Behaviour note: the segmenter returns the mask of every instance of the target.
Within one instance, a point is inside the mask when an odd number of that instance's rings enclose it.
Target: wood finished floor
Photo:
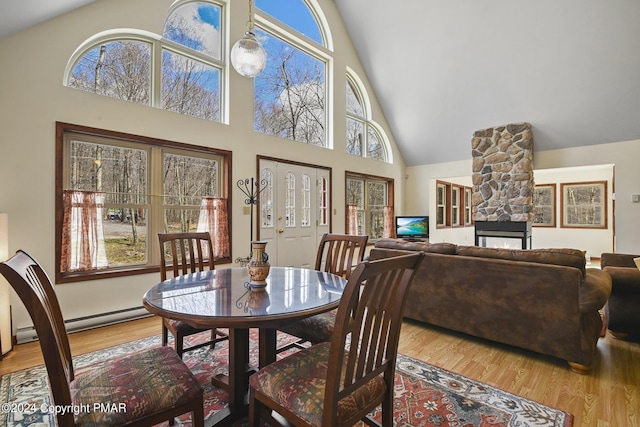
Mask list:
[[[640,344],[616,340],[609,334],[598,342],[599,357],[590,375],[582,375],[572,372],[564,361],[525,351],[414,322],[406,321],[402,327],[400,349],[401,353],[541,403],[572,413],[575,427],[640,427]],[[160,320],[152,317],[88,331],[70,334],[72,353],[76,355],[104,348],[159,333],[161,325]],[[17,346],[0,361],[0,375],[43,363],[38,343],[28,343]]]

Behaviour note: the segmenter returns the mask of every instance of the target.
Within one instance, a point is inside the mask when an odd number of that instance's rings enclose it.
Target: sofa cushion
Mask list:
[[[489,248],[474,246],[457,246],[456,255],[499,259],[557,265],[573,267],[579,269],[583,275],[586,273],[586,261],[583,252],[577,249],[557,248],[526,250],[516,249]]]
[[[377,248],[393,249],[409,251],[419,251],[433,253],[447,254],[452,255],[456,253],[456,245],[451,243],[444,242],[440,243],[414,242],[401,239],[389,238],[383,238],[376,241],[375,246]]]

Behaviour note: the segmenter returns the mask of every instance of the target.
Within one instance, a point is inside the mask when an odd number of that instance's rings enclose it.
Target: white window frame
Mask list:
[[[219,59],[191,49],[185,46],[167,39],[160,35],[146,30],[125,28],[113,29],[100,32],[90,37],[78,46],[69,59],[65,68],[63,80],[63,85],[68,87],[71,74],[78,60],[91,50],[103,44],[128,40],[145,42],[151,44],[151,86],[150,103],[152,107],[162,109],[162,51],[166,50],[195,60],[218,70],[220,74],[219,94],[220,113],[218,123],[229,124],[229,103],[227,93],[229,85],[229,74],[227,70],[228,66],[225,60],[227,48],[227,39],[224,35],[228,33],[226,29],[228,18],[227,4],[223,2],[207,0],[199,0],[199,2],[213,4],[221,8],[220,16],[221,52]],[[173,4],[167,13],[167,17],[182,5],[192,2],[189,0],[184,0]]]
[[[375,133],[384,152],[383,159],[372,158],[372,159],[389,163],[393,163],[392,152],[387,136],[379,124],[372,120],[372,111],[370,99],[362,81],[355,72],[351,68],[347,67],[346,76],[346,84],[350,85],[363,110],[362,117],[347,110],[346,111],[347,120],[353,120],[361,124],[363,129],[360,154],[359,157],[371,158],[368,153],[369,147],[368,140],[370,131]],[[357,155],[347,152],[348,154]]]

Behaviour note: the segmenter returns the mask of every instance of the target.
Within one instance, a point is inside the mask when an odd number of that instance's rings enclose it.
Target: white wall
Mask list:
[[[96,2],[16,34],[0,39],[0,80],[2,87],[0,102],[1,151],[0,168],[0,211],[7,212],[11,220],[9,232],[10,254],[21,248],[33,255],[53,278],[54,266],[54,222],[55,122],[59,121],[233,151],[232,182],[255,175],[257,154],[332,167],[333,232],[344,232],[344,180],[345,170],[393,178],[396,184],[396,205],[400,205],[404,187],[404,163],[392,138],[394,165],[345,155],[345,80],[346,66],[351,67],[365,83],[367,91],[372,98],[373,119],[392,137],[333,1],[318,0],[331,28],[335,47],[333,71],[329,73],[333,98],[332,123],[333,151],[252,132],[253,81],[231,71],[229,83],[230,124],[220,124],[64,87],[63,74],[70,56],[81,43],[98,32],[118,28],[135,28],[161,34],[167,11],[173,0],[112,0]],[[157,273],[121,278],[55,285],[64,316],[68,319],[114,310],[140,306],[143,293],[158,281]],[[233,259],[243,254],[249,239],[249,215],[241,215],[244,199],[238,191],[232,194]],[[245,32],[246,2],[230,1],[230,45]],[[17,296],[12,294],[14,328],[32,324]]]
[[[535,185],[556,183],[556,227],[532,227],[532,248],[560,247],[575,248],[586,251],[589,256],[599,258],[602,252],[613,252],[613,203],[607,203],[607,227],[603,229],[582,229],[561,227],[561,212],[560,199],[561,183],[570,183],[596,181],[607,181],[607,198],[612,201],[614,165],[603,165],[557,168],[534,170]]]
[[[640,140],[616,142],[592,146],[587,146],[568,149],[543,151],[534,155],[535,170],[552,168],[607,164],[614,164],[614,186],[615,198],[613,216],[613,221],[615,241],[613,248],[615,252],[640,254],[640,229],[637,225],[640,214],[640,203],[631,203],[631,194],[640,194]]]
[[[640,228],[636,224],[640,215],[640,203],[631,203],[631,194],[640,194],[640,140],[633,140],[558,150],[536,151],[534,155],[535,181],[539,183],[538,175],[543,176],[546,169],[578,167],[574,172],[579,174],[580,180],[599,180],[606,179],[607,172],[598,171],[598,168],[580,170],[579,167],[603,165],[605,169],[613,167],[615,188],[610,186],[615,193],[615,202],[610,211],[609,224],[613,229],[615,241],[610,247],[605,241],[609,238],[598,238],[596,243],[590,242],[585,250],[592,252],[592,256],[597,257],[606,249],[622,253],[640,253]],[[447,180],[471,174],[471,159],[463,161],[407,167],[405,178],[407,182],[404,208],[406,214],[419,214],[430,211],[430,198],[435,190],[429,185],[431,179],[442,179]],[[537,243],[536,237],[540,229],[534,228],[532,241],[534,247],[541,247],[538,243],[553,247],[574,245],[585,246],[584,242],[564,238],[554,241],[543,233],[539,235],[542,241]],[[454,242],[463,244],[470,239],[468,235],[464,235]],[[442,240],[442,236],[436,235],[438,239]],[[451,235],[457,239],[461,236]]]

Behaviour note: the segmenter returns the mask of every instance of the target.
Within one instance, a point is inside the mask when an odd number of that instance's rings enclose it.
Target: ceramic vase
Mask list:
[[[248,309],[250,314],[254,315],[263,314],[267,314],[267,309],[270,304],[270,300],[268,292],[263,288],[258,288],[256,289],[251,289],[247,301]]]
[[[266,279],[270,270],[270,265],[268,261],[268,256],[265,251],[267,241],[252,241],[252,254],[251,259],[247,265],[247,267],[250,279],[250,286],[255,288],[266,286]]]

